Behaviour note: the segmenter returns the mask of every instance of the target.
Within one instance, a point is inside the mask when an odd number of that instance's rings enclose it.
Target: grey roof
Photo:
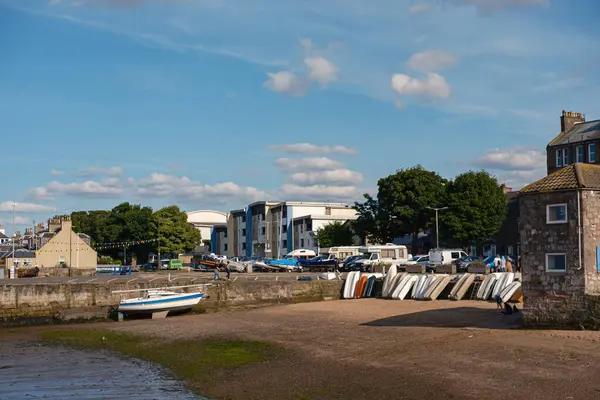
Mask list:
[[[0,233],[0,239],[8,238],[8,236],[7,236],[1,232]]]
[[[571,143],[576,143],[591,140],[595,140],[600,139],[600,120],[591,121],[575,124],[570,130],[563,134],[561,134],[550,143],[549,146],[556,146],[567,145]]]
[[[35,258],[35,252],[29,250],[23,249],[15,249],[15,257],[12,256],[13,253],[11,248],[11,250],[0,252],[0,258]]]

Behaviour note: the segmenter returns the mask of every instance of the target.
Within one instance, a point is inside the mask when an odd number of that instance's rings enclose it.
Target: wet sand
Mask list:
[[[215,399],[380,399],[483,399],[490,400],[510,398],[547,399],[587,399],[600,398],[600,384],[597,379],[600,369],[600,332],[527,331],[518,329],[519,317],[499,314],[494,304],[470,301],[450,302],[391,301],[376,299],[360,299],[279,306],[246,311],[186,316],[166,319],[78,325],[75,329],[106,328],[155,338],[192,340],[217,336],[232,338],[272,341],[287,349],[287,353],[270,361],[250,364],[228,371],[214,371],[199,390],[202,394]]]

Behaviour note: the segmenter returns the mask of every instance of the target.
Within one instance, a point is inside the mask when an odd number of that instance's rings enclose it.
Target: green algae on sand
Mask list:
[[[176,378],[184,380],[193,390],[201,389],[200,384],[206,382],[225,370],[237,368],[251,363],[267,361],[277,356],[282,351],[278,347],[267,342],[218,338],[166,341],[161,338],[137,336],[108,330],[84,329],[74,330],[56,330],[43,333],[42,338],[46,341],[78,348],[89,349],[103,349],[117,352],[149,362],[159,364],[170,371]]]

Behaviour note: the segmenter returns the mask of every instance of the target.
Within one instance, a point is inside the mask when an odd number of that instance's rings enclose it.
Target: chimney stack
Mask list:
[[[562,110],[561,123],[561,132],[566,133],[577,123],[585,122],[585,116],[583,113],[579,113],[570,111]]]

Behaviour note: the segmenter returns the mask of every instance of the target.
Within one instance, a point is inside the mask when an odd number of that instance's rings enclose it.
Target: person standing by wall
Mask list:
[[[230,280],[231,269],[230,266],[230,261],[227,261],[226,270],[226,276],[227,280]]]

